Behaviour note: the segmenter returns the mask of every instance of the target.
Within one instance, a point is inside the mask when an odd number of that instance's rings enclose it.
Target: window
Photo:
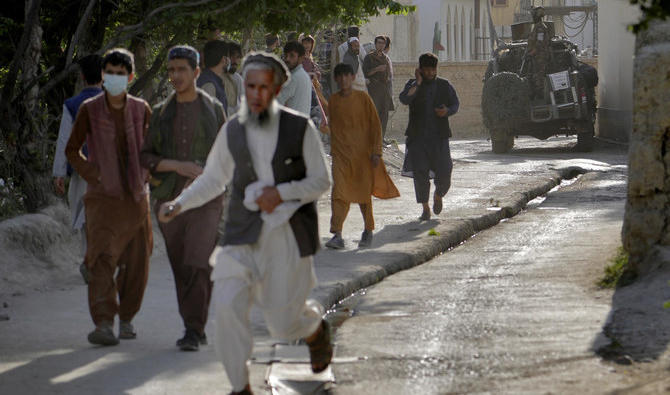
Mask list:
[[[495,7],[505,7],[508,5],[508,1],[506,0],[491,0],[491,5]]]

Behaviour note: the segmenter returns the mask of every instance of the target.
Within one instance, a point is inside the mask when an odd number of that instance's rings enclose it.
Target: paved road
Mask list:
[[[135,321],[139,339],[123,342],[115,348],[95,348],[86,343],[85,337],[91,326],[85,301],[86,289],[77,277],[75,265],[70,280],[56,284],[41,292],[27,291],[16,297],[0,293],[0,303],[8,303],[2,310],[11,320],[0,322],[0,393],[53,393],[140,394],[225,393],[231,389],[210,345],[195,353],[180,353],[174,346],[174,341],[181,336],[181,326],[176,307],[172,277],[161,240],[157,237],[148,287],[142,309]],[[445,210],[438,218],[419,224],[420,206],[415,203],[410,179],[399,177],[391,165],[391,170],[403,198],[374,202],[377,227],[373,248],[364,251],[354,248],[363,226],[358,211],[352,208],[343,233],[349,249],[342,251],[321,251],[316,258],[316,269],[319,285],[312,295],[327,306],[354,291],[376,282],[394,272],[418,264],[477,230],[495,225],[500,218],[514,214],[531,198],[554,185],[561,175],[571,174],[570,168],[593,172],[623,172],[625,168],[625,150],[607,145],[588,155],[572,152],[573,140],[561,138],[543,142],[523,138],[511,154],[500,156],[491,154],[489,144],[484,141],[453,141],[452,146],[456,163],[452,190],[445,200]],[[280,355],[266,331],[258,314],[251,315],[257,342],[254,353],[258,362],[251,367],[251,383],[255,391],[261,393],[266,390],[265,379],[268,366],[265,362]],[[325,196],[319,203],[321,237],[328,240],[329,197]],[[338,367],[360,366],[342,357],[335,366],[339,389],[346,391],[347,380]],[[389,152],[387,160],[398,165],[399,159]],[[349,353],[355,356],[367,355],[363,350]],[[482,302],[493,303],[495,299],[487,299]],[[431,236],[433,228],[439,235]],[[341,333],[346,334],[346,322]]]
[[[618,246],[625,195],[626,177],[621,168],[605,172],[589,173],[549,194],[545,200],[531,203],[526,211],[494,228],[482,232],[455,249],[419,267],[391,276],[348,303],[356,314],[343,323],[337,333],[338,356],[364,358],[357,363],[336,365],[334,371],[338,380],[337,393],[347,394],[464,393],[601,393],[629,387],[632,379],[603,362],[592,352],[610,310],[611,291],[598,290],[594,285],[613,250]]]

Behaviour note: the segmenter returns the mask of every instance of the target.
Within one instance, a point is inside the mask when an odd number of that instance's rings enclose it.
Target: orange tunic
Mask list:
[[[399,196],[399,192],[388,175],[383,162],[376,168],[372,167],[371,154],[382,155],[381,143],[382,139],[380,121],[375,107],[369,95],[362,91],[353,90],[349,96],[345,97],[338,92],[330,97],[329,104],[333,185],[332,198],[354,203],[367,203],[372,195],[384,199],[391,198]]]

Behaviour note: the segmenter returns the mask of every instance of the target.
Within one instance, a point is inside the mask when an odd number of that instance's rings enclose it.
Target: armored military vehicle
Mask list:
[[[521,23],[512,26],[513,39],[512,43],[503,43],[496,48],[486,70],[482,95],[482,112],[484,125],[489,130],[493,153],[506,153],[514,146],[514,136],[527,135],[543,140],[556,135],[577,135],[577,150],[588,151],[593,149],[594,127],[596,110],[595,87],[598,81],[597,70],[591,66],[576,59],[577,46],[565,38],[553,36],[553,26],[549,23],[553,38],[550,47],[550,60],[544,80],[544,90],[538,95],[533,89],[529,81],[533,65],[533,58],[527,54],[527,38],[531,28],[531,23]]]

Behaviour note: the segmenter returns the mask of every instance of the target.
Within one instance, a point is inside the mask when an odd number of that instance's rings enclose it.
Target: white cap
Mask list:
[[[350,37],[348,40],[348,42],[358,41],[360,40],[356,37]]]

